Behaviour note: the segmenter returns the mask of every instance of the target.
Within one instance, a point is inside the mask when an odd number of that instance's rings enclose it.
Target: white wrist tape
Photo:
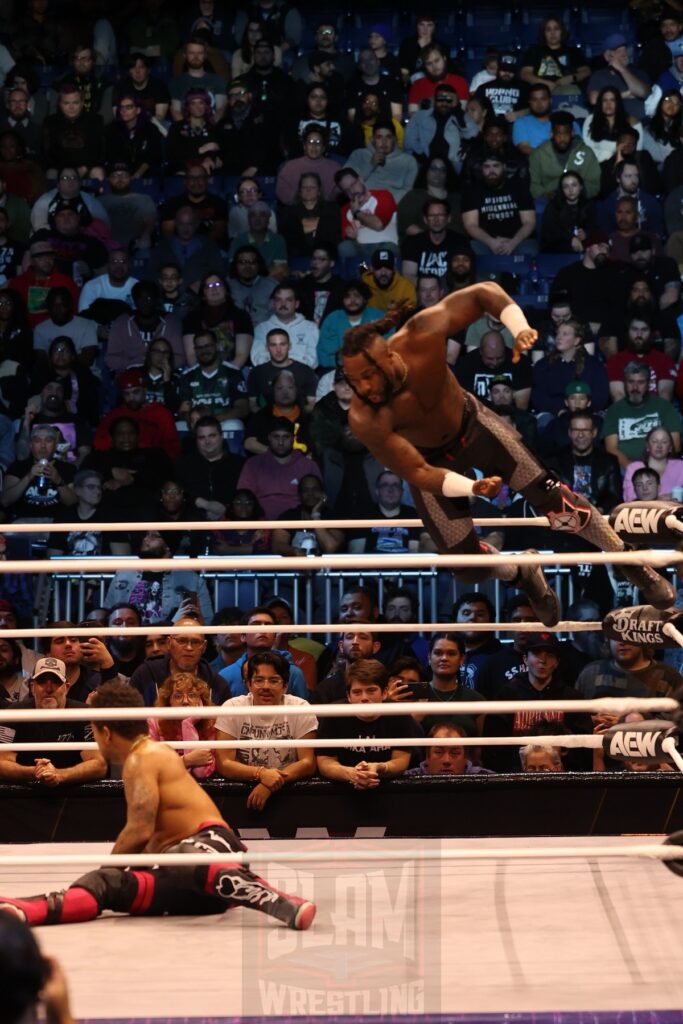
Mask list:
[[[522,331],[530,330],[528,322],[521,308],[516,303],[510,303],[500,312],[499,319],[512,335],[514,340]]]
[[[475,481],[462,475],[452,471],[448,471],[442,483],[442,494],[446,497],[452,498],[463,497],[468,497],[474,495],[473,488]]]

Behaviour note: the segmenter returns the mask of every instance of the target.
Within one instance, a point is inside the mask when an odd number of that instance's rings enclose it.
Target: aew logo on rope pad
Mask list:
[[[610,729],[603,735],[603,751],[605,755],[618,760],[633,760],[655,764],[672,760],[671,756],[663,747],[664,741],[677,736],[677,729],[672,722],[658,720],[617,724]]]
[[[641,502],[620,505],[611,514],[610,523],[622,540],[638,542],[647,537],[654,537],[666,543],[677,543],[683,536],[683,507],[667,502]]]

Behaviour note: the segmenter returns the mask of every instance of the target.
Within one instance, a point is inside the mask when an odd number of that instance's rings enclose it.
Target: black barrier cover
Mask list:
[[[661,834],[683,828],[683,800],[679,799],[683,777],[679,773],[624,773],[550,774],[399,779],[382,784],[380,789],[356,793],[350,787],[315,779],[293,784],[271,798],[263,812],[251,812],[245,805],[250,786],[224,781],[208,781],[205,786],[227,821],[238,830],[266,830],[270,838],[295,839],[298,830],[326,830],[331,837],[354,837],[362,828],[387,837],[472,837],[495,836]],[[122,785],[118,780],[47,792],[36,786],[0,786],[0,843],[75,842],[113,842],[126,821]]]

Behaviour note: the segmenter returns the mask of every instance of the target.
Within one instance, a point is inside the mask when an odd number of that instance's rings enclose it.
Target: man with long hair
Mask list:
[[[133,863],[136,853],[224,853],[225,863],[176,867],[132,868],[101,868],[85,874],[66,890],[22,899],[0,897],[0,910],[12,912],[33,926],[90,921],[106,910],[147,916],[218,914],[239,906],[253,908],[278,919],[294,930],[308,929],[317,911],[314,903],[282,893],[251,872],[248,867],[231,861],[231,854],[247,850],[222,817],[214,802],[193,778],[174,750],[149,738],[146,721],[111,719],[91,723],[101,755],[109,762],[121,763],[128,818],[114,845],[113,854],[130,854]],[[96,709],[144,707],[141,697],[130,685],[118,682],[101,685],[90,704]]]
[[[410,484],[416,507],[440,554],[496,553],[494,548],[479,541],[470,516],[470,495],[496,496],[502,478],[550,521],[550,528],[579,534],[604,551],[623,551],[624,544],[585,498],[572,492],[525,448],[518,433],[461,387],[446,365],[446,340],[488,313],[506,325],[515,339],[513,357],[516,361],[538,338],[519,307],[495,282],[482,282],[452,294],[434,306],[409,316],[411,311],[400,305],[383,319],[347,330],[340,353],[346,378],[354,393],[348,420],[352,430],[379,461]],[[547,627],[559,621],[559,599],[547,584],[541,567],[510,564],[459,572],[462,581],[473,582],[492,576],[526,592],[534,612]],[[649,567],[624,566],[620,569],[630,582],[642,590],[646,602],[662,608],[671,606],[674,595],[670,584]],[[476,468],[490,475],[478,480],[461,475]],[[381,335],[398,326],[396,333],[387,342]]]

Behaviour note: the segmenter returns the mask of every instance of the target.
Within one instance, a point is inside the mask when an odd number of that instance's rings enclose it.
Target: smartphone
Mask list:
[[[411,700],[420,700],[429,699],[431,687],[429,683],[420,681],[421,682],[410,682],[406,683]]]

